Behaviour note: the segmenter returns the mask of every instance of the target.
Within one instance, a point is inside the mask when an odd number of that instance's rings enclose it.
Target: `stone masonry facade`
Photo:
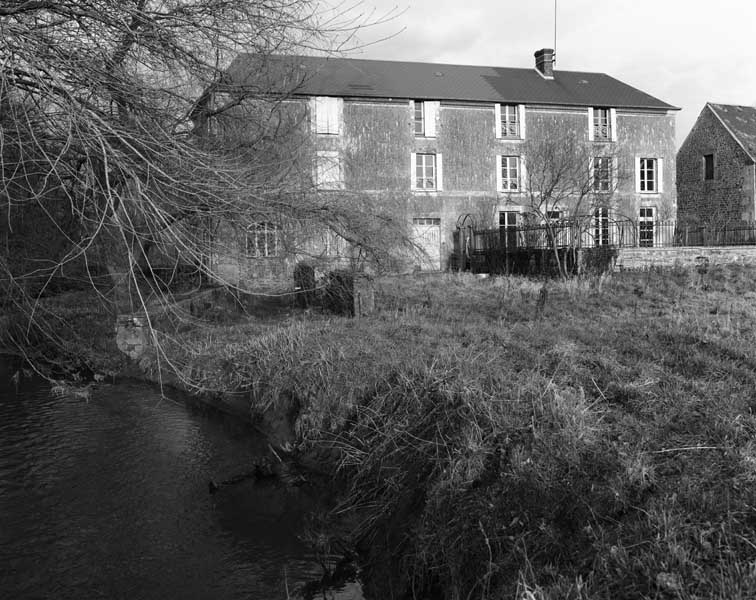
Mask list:
[[[718,226],[739,224],[756,220],[756,210],[754,194],[754,163],[707,104],[677,154],[677,186],[678,222],[682,224],[693,224]],[[707,155],[713,158],[713,177],[707,179],[704,162]]]

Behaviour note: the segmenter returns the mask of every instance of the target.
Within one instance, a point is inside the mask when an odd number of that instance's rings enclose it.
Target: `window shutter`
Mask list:
[[[502,137],[501,118],[501,104],[496,102],[494,106],[495,114],[495,138],[499,139]]]
[[[616,193],[618,190],[618,158],[613,156],[610,160],[611,170],[611,193]]]
[[[412,152],[411,155],[411,160],[410,189],[412,190],[417,190],[416,183],[416,153]]]
[[[425,131],[425,137],[436,137],[436,117],[440,103],[435,101],[425,101],[423,104],[424,109]]]
[[[343,98],[330,98],[329,107],[329,133],[340,135],[342,133],[341,128],[341,120],[343,105]]]
[[[440,191],[443,190],[443,171],[442,154],[435,154],[436,162],[436,189]]]
[[[594,130],[593,125],[594,119],[593,108],[589,106],[588,111],[588,141],[594,141]]]
[[[635,160],[635,192],[640,194],[641,190],[641,157],[636,156],[634,160]]]
[[[617,140],[617,120],[616,109],[612,108],[610,110],[610,117],[611,137],[611,141],[616,142]]]
[[[502,181],[502,155],[496,155],[496,191],[502,191],[503,182]]]
[[[525,159],[524,155],[520,155],[518,162],[518,173],[520,180],[520,191],[526,192],[528,188],[527,173]]]
[[[328,114],[327,97],[316,97],[316,133],[321,134],[328,133]]]
[[[414,136],[415,118],[415,101],[410,99],[409,104],[409,122],[410,130]]]
[[[658,177],[657,186],[657,190],[660,194],[663,192],[664,170],[664,159],[662,158],[657,159],[658,170],[657,179]]]
[[[318,105],[316,97],[311,97],[309,101],[309,111],[310,125],[311,133],[317,133],[317,123]]]
[[[521,104],[518,107],[520,130],[520,138],[525,140],[526,136],[526,123],[525,119],[526,115],[525,105]]]

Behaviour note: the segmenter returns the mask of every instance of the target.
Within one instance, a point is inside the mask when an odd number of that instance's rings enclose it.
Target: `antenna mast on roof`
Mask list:
[[[552,59],[552,63],[554,66],[556,62],[557,52],[557,0],[554,0],[554,42]]]

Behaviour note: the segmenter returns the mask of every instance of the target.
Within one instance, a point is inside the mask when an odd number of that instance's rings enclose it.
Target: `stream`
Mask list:
[[[135,384],[96,384],[89,397],[52,393],[49,383],[21,372],[14,383],[15,367],[0,361],[0,598],[33,599],[224,599],[267,600],[300,598],[298,590],[307,582],[319,579],[323,573],[317,558],[305,541],[309,513],[317,506],[311,485],[288,489],[278,482],[245,481],[209,494],[208,481],[225,479],[246,471],[265,450],[265,442],[237,420],[164,398],[152,387]],[[335,600],[362,600],[359,583],[328,591],[326,597]]]

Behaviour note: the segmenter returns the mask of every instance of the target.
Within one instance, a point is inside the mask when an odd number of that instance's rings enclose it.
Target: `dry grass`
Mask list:
[[[683,269],[618,274],[608,277],[547,283],[521,278],[480,278],[467,274],[385,278],[377,282],[377,313],[361,320],[297,313],[271,323],[262,319],[177,333],[168,349],[202,390],[232,389],[249,392],[252,413],[276,407],[296,419],[300,448],[315,453],[343,484],[344,496],[337,515],[354,523],[352,541],[362,554],[368,597],[474,599],[575,600],[666,598],[736,600],[756,597],[756,307],[756,268],[715,266],[705,275]]]

